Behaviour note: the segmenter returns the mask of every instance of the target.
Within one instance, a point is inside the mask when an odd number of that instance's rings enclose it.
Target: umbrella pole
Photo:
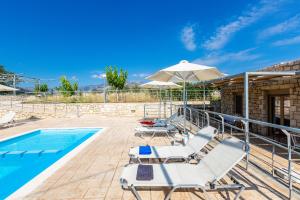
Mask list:
[[[173,107],[172,106],[172,87],[169,91],[170,105],[170,115],[171,117],[173,113],[172,112]]]
[[[205,103],[206,99],[205,86],[205,84],[203,84],[203,95],[204,107],[204,111],[206,108],[206,101]]]
[[[184,100],[183,98],[184,102],[184,134],[186,134],[186,83],[184,79],[183,83],[183,87],[184,95],[183,94]]]
[[[160,94],[160,98],[159,111],[159,117],[161,120],[161,104],[162,100],[161,95],[161,87],[159,88]]]

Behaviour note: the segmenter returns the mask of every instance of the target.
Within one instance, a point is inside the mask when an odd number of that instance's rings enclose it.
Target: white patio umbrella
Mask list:
[[[224,74],[220,72],[217,68],[208,66],[191,63],[185,60],[183,60],[177,64],[161,70],[150,76],[146,79],[152,80],[168,82],[170,81],[173,82],[183,82],[183,90],[184,112],[184,116],[186,119],[186,106],[187,102],[186,89],[186,82],[192,82],[205,81],[215,79],[224,76]],[[184,131],[186,134],[186,120],[184,120]]]
[[[160,95],[159,114],[160,118],[161,118],[161,100],[162,102],[161,95],[161,90],[164,89],[170,89],[181,88],[183,87],[177,84],[172,82],[153,81],[150,81],[150,82],[140,85],[141,87],[146,88],[152,88],[159,89]]]
[[[140,85],[141,87],[148,88],[166,89],[180,88],[183,87],[175,83],[171,82],[155,81],[150,81],[150,82]]]
[[[11,91],[16,91],[19,90],[8,86],[7,86],[0,84],[0,92],[11,92],[9,91],[13,92]]]

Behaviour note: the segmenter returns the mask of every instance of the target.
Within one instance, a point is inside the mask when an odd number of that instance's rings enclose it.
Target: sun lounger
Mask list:
[[[157,134],[164,134],[168,137],[170,138],[170,136],[169,134],[176,131],[177,130],[176,127],[170,124],[165,127],[143,127],[145,126],[136,127],[135,130],[137,133],[142,133],[140,134],[147,135],[145,134],[149,135],[150,133],[151,137],[153,137]]]
[[[176,114],[174,114],[168,118],[166,119],[157,119],[147,120],[147,119],[139,121],[141,125],[141,126],[150,127],[165,127],[173,121],[177,121],[177,117],[178,119],[179,117],[176,112]]]
[[[9,112],[0,118],[0,125],[1,127],[11,125],[13,124],[15,115],[16,113],[12,111],[9,111]]]
[[[198,131],[198,133],[193,137],[189,139],[186,145],[174,146],[150,146],[151,150],[151,154],[145,154],[141,155],[139,152],[139,147],[134,147],[129,150],[129,154],[131,161],[137,161],[141,163],[141,159],[152,159],[157,158],[164,159],[166,163],[170,160],[175,159],[182,159],[186,161],[187,162],[192,159],[196,158],[201,149],[203,149],[205,145],[206,145],[217,135],[218,131],[217,129],[211,126],[208,126]]]
[[[245,143],[238,139],[234,138],[225,139],[221,144],[219,144],[212,150],[196,165],[184,163],[160,164],[147,164],[148,168],[152,168],[153,178],[150,180],[137,180],[137,170],[140,164],[131,164],[125,167],[120,178],[120,183],[123,189],[127,189],[131,190],[135,197],[139,200],[142,200],[137,190],[141,188],[154,188],[162,190],[165,188],[171,188],[171,191],[166,195],[166,200],[170,199],[172,193],[177,189],[183,188],[188,189],[200,189],[208,199],[207,191],[212,190],[220,190],[224,189],[231,190],[229,189],[239,190],[235,197],[236,200],[244,189],[244,186],[237,181],[234,177],[231,177],[234,183],[225,185],[220,183],[220,180],[242,160],[246,153]]]

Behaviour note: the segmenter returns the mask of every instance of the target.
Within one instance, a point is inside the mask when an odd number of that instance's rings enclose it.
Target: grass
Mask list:
[[[91,93],[83,93],[79,95],[68,96],[64,96],[60,94],[50,95],[38,95],[40,96],[35,95],[25,96],[22,101],[24,103],[104,103],[104,93]],[[158,91],[124,91],[118,92],[114,91],[110,91],[106,93],[106,102],[113,103],[124,103],[147,102],[160,102],[160,96]],[[171,95],[168,93],[162,93],[162,99],[168,100],[172,97],[172,101],[182,101],[182,92],[175,92]],[[202,101],[203,98],[201,93],[198,91],[195,91],[188,93],[188,97],[189,101]],[[215,94],[211,95],[212,99],[219,99],[219,94]],[[207,101],[210,97],[206,97]]]
[[[23,103],[103,103],[104,101],[104,94],[94,93],[87,93],[89,94],[77,95],[76,95],[68,97],[62,95],[40,96],[28,96],[23,99]],[[156,102],[160,100],[157,97],[146,93],[126,92],[124,93],[108,93],[106,97],[107,98],[107,102],[113,103],[124,102]]]

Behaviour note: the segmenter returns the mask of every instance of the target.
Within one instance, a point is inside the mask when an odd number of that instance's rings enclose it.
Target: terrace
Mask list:
[[[129,162],[128,152],[130,147],[142,145],[170,145],[171,142],[168,137],[161,136],[155,137],[141,137],[136,134],[134,128],[139,125],[138,120],[142,118],[168,117],[173,114],[183,115],[183,108],[180,102],[181,98],[180,91],[175,94],[179,96],[166,92],[163,103],[157,103],[160,99],[155,91],[145,90],[143,91],[133,91],[116,94],[110,94],[117,103],[94,102],[90,103],[78,103],[62,102],[58,95],[42,97],[33,95],[1,96],[1,111],[13,110],[17,112],[19,117],[15,127],[2,129],[0,139],[38,128],[61,127],[102,127],[106,128],[101,135],[73,158],[36,187],[31,188],[25,199],[135,199],[131,192],[121,188],[119,181],[122,170]],[[246,187],[239,198],[244,199],[300,199],[300,157],[298,145],[300,130],[297,126],[297,119],[295,127],[286,126],[282,124],[271,123],[258,119],[252,119],[252,110],[253,85],[268,82],[285,81],[298,82],[299,71],[278,71],[276,72],[249,72],[229,77],[206,82],[206,85],[221,88],[221,98],[222,96],[222,87],[234,84],[242,84],[243,94],[244,117],[218,112],[218,107],[205,105],[210,103],[212,92],[203,92],[203,88],[188,93],[190,98],[186,119],[187,129],[193,134],[201,128],[209,124],[217,128],[221,134],[206,146],[206,151],[210,151],[221,141],[225,138],[233,136],[250,143],[250,151],[246,158],[236,165],[230,174]],[[172,199],[206,199],[202,191],[182,189],[175,191],[172,195]],[[169,190],[146,189],[140,192],[142,199],[163,199]],[[237,191],[224,190],[208,192],[210,199],[233,199]],[[285,134],[285,139],[280,141],[262,133],[270,128],[273,132],[277,131]],[[105,92],[92,94],[102,101],[107,97],[102,98]],[[225,176],[221,183],[231,183],[230,176]],[[182,134],[176,133],[173,138],[182,138]],[[39,117],[33,119],[28,118],[28,114]],[[289,82],[283,82],[291,87]],[[134,100],[132,96],[140,97]],[[298,98],[298,94],[292,98]]]
[[[170,141],[164,137],[156,137],[151,140],[142,139],[134,135],[134,129],[137,125],[138,118],[130,117],[104,117],[97,115],[85,115],[80,118],[58,119],[45,119],[33,122],[29,122],[23,125],[2,130],[1,138],[37,128],[52,127],[76,127],[80,126],[84,127],[99,126],[108,127],[108,129],[91,144],[82,151],[73,159],[66,164],[26,197],[26,199],[134,199],[134,196],[128,191],[123,191],[119,184],[119,179],[123,166],[128,163],[128,150],[130,147],[148,143],[152,145],[157,145],[170,144]],[[268,159],[271,160],[272,154],[262,146],[252,146],[249,168],[245,169],[246,161],[242,161],[233,171],[237,178],[246,185],[246,190],[241,194],[241,199],[288,199],[288,188],[281,182],[274,178],[270,174],[270,166],[266,163]],[[172,199],[199,199],[204,198],[202,193],[198,191],[179,190],[172,195]],[[166,193],[161,191],[151,190],[146,190],[140,193],[144,199],[162,199]],[[232,197],[234,192],[210,192],[209,194],[212,199],[226,199],[230,196]],[[276,156],[274,160],[275,165],[286,164],[286,159],[280,156]],[[299,164],[294,164],[295,169],[299,169]],[[300,197],[295,193],[293,197],[295,199]],[[214,141],[211,145],[215,145],[218,141]],[[231,181],[226,178],[224,181]],[[261,167],[260,169],[256,165]]]

